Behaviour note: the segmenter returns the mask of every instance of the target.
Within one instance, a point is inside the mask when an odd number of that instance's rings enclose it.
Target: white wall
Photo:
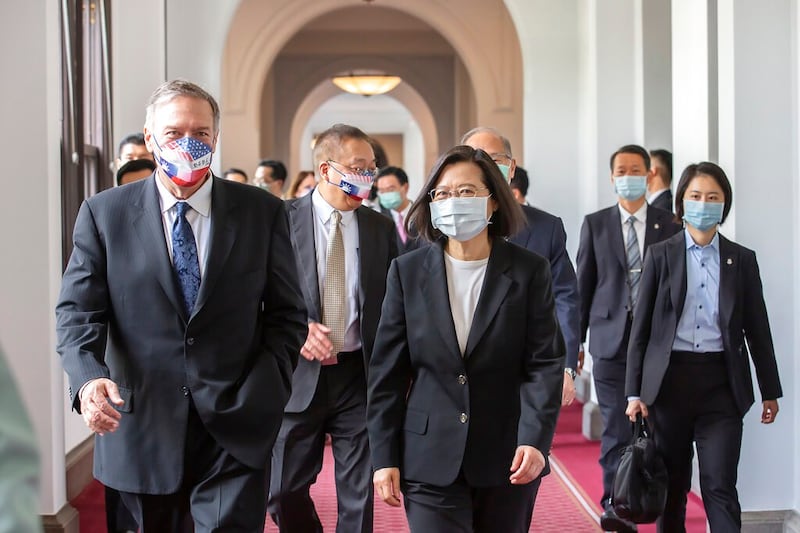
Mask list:
[[[60,364],[55,353],[55,323],[53,311],[59,285],[61,269],[59,140],[60,136],[60,55],[58,2],[0,3],[0,19],[8,22],[0,36],[0,70],[9,82],[0,85],[0,104],[5,125],[0,131],[0,142],[6,153],[3,189],[3,207],[0,211],[0,241],[3,251],[0,272],[0,340],[19,385],[23,399],[32,417],[37,434],[41,459],[41,513],[54,513],[65,501],[63,425],[64,388]]]

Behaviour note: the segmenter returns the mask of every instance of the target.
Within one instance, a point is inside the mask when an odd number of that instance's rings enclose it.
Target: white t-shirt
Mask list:
[[[466,261],[455,259],[445,252],[444,255],[450,306],[460,350],[463,356],[466,347],[473,319],[482,288],[488,262],[488,257],[480,260]]]

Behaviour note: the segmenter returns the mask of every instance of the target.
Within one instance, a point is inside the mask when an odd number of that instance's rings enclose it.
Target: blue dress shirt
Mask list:
[[[702,247],[696,244],[687,230],[684,230],[686,245],[687,289],[682,313],[678,324],[672,350],[700,353],[724,351],[719,319],[719,298],[720,266],[719,235],[716,233],[710,244]]]

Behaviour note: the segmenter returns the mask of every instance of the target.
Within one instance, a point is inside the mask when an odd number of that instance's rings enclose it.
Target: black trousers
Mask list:
[[[603,483],[603,493],[600,504],[605,507],[608,503],[612,493],[613,484],[619,462],[622,449],[629,444],[632,436],[631,424],[625,413],[627,402],[624,392],[625,385],[626,360],[622,355],[612,359],[593,358],[593,376],[599,407],[603,422],[599,463],[602,469]]]
[[[140,533],[184,533],[189,532],[262,533],[264,528],[269,478],[269,466],[257,470],[241,463],[219,446],[205,428],[194,406],[190,402],[189,417],[185,450],[183,483],[177,493],[165,495],[154,495],[120,492],[122,500],[140,526]]]
[[[684,352],[673,352],[659,394],[648,412],[657,447],[664,457],[669,475],[669,490],[665,511],[657,523],[658,531],[665,533],[685,533],[685,522],[687,495],[691,488],[693,441],[697,448],[702,498],[712,533],[724,533],[741,531],[741,511],[736,486],[742,436],[743,424],[730,388],[723,354],[695,354]]]
[[[529,531],[535,497],[541,482],[541,477],[525,485],[513,485],[509,483],[495,487],[471,487],[463,477],[459,476],[453,484],[443,487],[405,479],[401,484],[405,509],[411,533],[447,532],[452,533],[525,533]]]
[[[286,413],[273,451],[271,492],[268,510],[281,532],[288,533],[322,533],[322,527],[309,491],[322,468],[326,433],[330,434],[335,466],[335,477],[338,508],[337,533],[371,533],[373,528],[373,493],[371,464],[366,427],[366,382],[361,351],[339,355],[339,364],[321,367],[317,388],[308,409],[301,413]]]

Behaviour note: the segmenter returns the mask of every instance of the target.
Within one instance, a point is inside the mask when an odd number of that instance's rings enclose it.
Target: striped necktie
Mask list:
[[[630,289],[630,307],[632,312],[638,298],[639,285],[641,278],[642,268],[642,264],[637,235],[634,224],[637,219],[633,215],[628,218],[627,223],[629,225],[627,238],[626,251],[627,261],[629,269],[628,278]]]

